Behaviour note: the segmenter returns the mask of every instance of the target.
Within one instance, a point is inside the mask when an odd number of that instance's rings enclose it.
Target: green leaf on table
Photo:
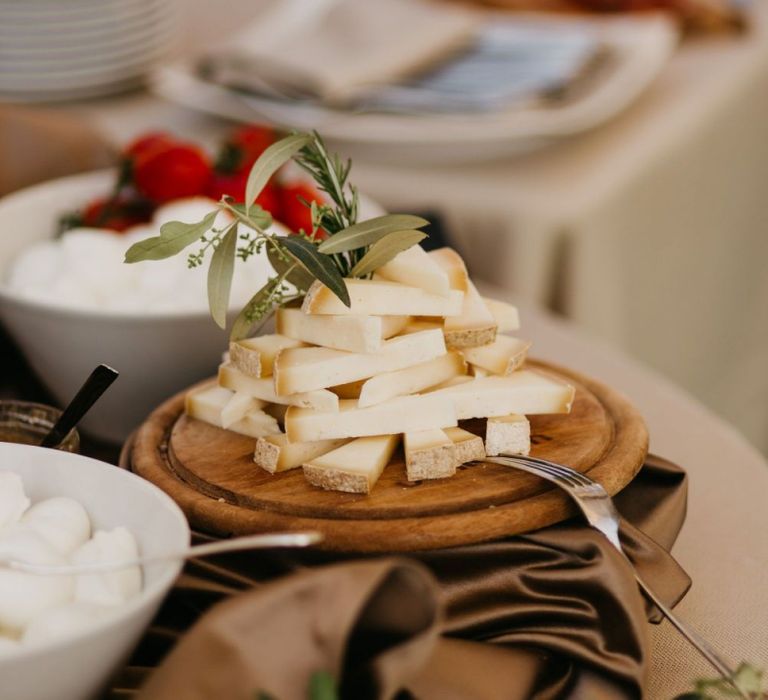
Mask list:
[[[343,277],[330,257],[318,252],[317,246],[305,239],[295,236],[287,236],[274,239],[286,250],[315,278],[331,290],[348,308],[352,305]]]
[[[318,671],[313,673],[310,679],[309,696],[309,700],[338,700],[338,695],[336,687],[336,683],[333,675],[326,671]]]
[[[226,326],[227,314],[235,262],[235,256],[238,238],[237,225],[232,225],[217,246],[212,256],[209,267],[207,282],[208,298],[210,313],[214,320],[223,330]]]
[[[160,235],[137,242],[126,251],[125,258],[125,263],[132,263],[149,260],[158,260],[165,259],[177,254],[185,248],[203,237],[212,227],[219,211],[213,210],[201,221],[193,224],[176,221],[168,222],[161,226]]]
[[[236,341],[251,336],[254,325],[268,315],[272,308],[271,300],[279,283],[277,276],[268,280],[251,298],[239,313],[234,322],[230,334],[230,341]]]
[[[389,214],[370,219],[350,226],[336,233],[319,245],[318,250],[325,254],[332,254],[344,252],[371,245],[387,235],[397,231],[418,229],[430,224],[427,220],[417,216],[396,214]]]
[[[417,244],[427,236],[425,232],[414,230],[403,230],[390,233],[373,244],[365,255],[351,270],[350,276],[360,277],[370,274],[400,253]]]
[[[299,262],[288,250],[283,250],[284,255],[290,259],[289,261],[280,256],[271,245],[266,245],[267,256],[273,268],[277,274],[282,275],[291,267],[293,262]],[[303,265],[299,263],[285,278],[290,283],[295,286],[298,290],[304,292],[308,290],[315,278],[307,271]]]
[[[246,186],[245,199],[246,210],[248,211],[269,180],[276,171],[312,140],[312,136],[308,134],[294,134],[286,137],[270,145],[261,155],[254,164],[249,174]]]

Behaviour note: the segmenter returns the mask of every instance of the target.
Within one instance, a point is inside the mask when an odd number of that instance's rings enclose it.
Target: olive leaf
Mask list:
[[[319,252],[316,246],[305,239],[295,236],[287,236],[274,239],[304,267],[309,273],[332,291],[347,307],[351,307],[351,301],[343,278],[330,257]]]
[[[248,208],[242,203],[229,204],[229,206],[238,219],[247,226],[257,229],[263,229],[267,228],[272,224],[273,220],[271,213],[265,210],[260,206],[255,204]]]
[[[253,165],[246,184],[245,201],[246,210],[249,210],[264,187],[275,172],[305,146],[312,141],[312,136],[308,134],[296,134],[284,138],[268,147]]]
[[[270,308],[269,302],[280,282],[279,278],[273,277],[268,280],[251,298],[239,313],[234,322],[230,334],[230,340],[234,341],[249,337],[254,324],[266,316]]]
[[[124,261],[128,264],[148,260],[161,260],[175,255],[185,248],[203,237],[212,226],[219,211],[214,210],[205,216],[203,220],[192,224],[176,221],[168,222],[162,225],[159,236],[145,239],[134,244],[126,251]]]
[[[235,261],[235,256],[238,237],[236,225],[232,225],[219,243],[212,255],[208,271],[207,284],[209,308],[212,317],[219,327],[225,328]]]
[[[419,229],[429,224],[427,220],[417,216],[407,215],[390,214],[373,218],[350,226],[335,234],[319,245],[318,249],[321,253],[330,254],[344,252],[374,244],[383,237],[396,231]]]
[[[328,671],[316,671],[310,676],[309,700],[338,700],[336,684],[334,677]]]
[[[399,253],[417,244],[427,236],[425,232],[414,230],[402,230],[389,233],[371,246],[368,251],[352,269],[350,275],[354,277],[361,277],[371,273],[394,258]]]
[[[308,290],[315,278],[299,263],[285,278],[290,283],[295,286],[298,290],[304,292]],[[293,264],[282,257],[271,245],[267,245],[266,250],[269,261],[276,273],[283,276],[291,266]],[[292,261],[299,262],[296,258],[286,250],[283,250],[283,254]]]

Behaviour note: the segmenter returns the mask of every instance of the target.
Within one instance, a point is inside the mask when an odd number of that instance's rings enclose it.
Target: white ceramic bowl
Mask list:
[[[122,525],[130,529],[136,537],[142,554],[151,555],[181,549],[189,544],[190,534],[186,519],[176,504],[164,493],[146,481],[122,469],[79,455],[31,446],[0,443],[0,469],[18,473],[32,502],[58,495],[68,496],[79,500],[87,510],[95,528],[107,529]],[[125,661],[180,572],[181,562],[170,562],[143,567],[144,583],[141,594],[116,611],[114,615],[71,637],[57,641],[29,645],[0,658],[0,697],[9,700],[80,700],[96,696],[119,665]]]
[[[0,319],[18,344],[35,372],[60,403],[68,402],[96,364],[107,363],[122,374],[82,423],[81,428],[91,435],[114,442],[122,442],[158,404],[173,394],[214,373],[227,344],[227,335],[212,322],[207,310],[148,314],[75,310],[24,299],[8,288],[4,281],[12,262],[25,247],[54,236],[59,216],[110,190],[114,175],[113,171],[99,171],[55,180],[22,190],[0,199]],[[360,207],[366,217],[380,214],[382,209],[363,198]]]

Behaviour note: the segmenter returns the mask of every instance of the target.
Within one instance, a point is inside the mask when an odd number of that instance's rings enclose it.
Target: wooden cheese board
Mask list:
[[[181,506],[195,529],[220,536],[279,530],[316,529],[325,533],[324,549],[351,552],[400,552],[441,548],[493,540],[538,529],[574,516],[574,505],[561,493],[532,475],[491,464],[461,467],[454,478],[408,483],[401,455],[396,455],[369,496],[325,491],[307,484],[300,469],[272,475],[258,468],[252,460],[255,439],[232,433],[184,416],[183,392],[158,407],[138,430],[124,460],[138,474],[162,488]],[[648,435],[642,417],[627,400],[608,387],[574,372],[541,362],[529,361],[528,365],[575,384],[576,394],[571,415],[531,416],[532,455],[568,464],[603,484],[611,495],[626,487],[640,468],[647,453]],[[482,421],[463,426],[481,435]]]

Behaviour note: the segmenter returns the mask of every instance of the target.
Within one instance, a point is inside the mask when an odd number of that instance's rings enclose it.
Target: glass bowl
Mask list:
[[[0,400],[0,442],[19,443],[23,444],[38,445],[53,426],[61,414],[61,410],[42,404],[17,400]],[[79,452],[80,438],[77,430],[73,428],[57,449],[74,453]]]

